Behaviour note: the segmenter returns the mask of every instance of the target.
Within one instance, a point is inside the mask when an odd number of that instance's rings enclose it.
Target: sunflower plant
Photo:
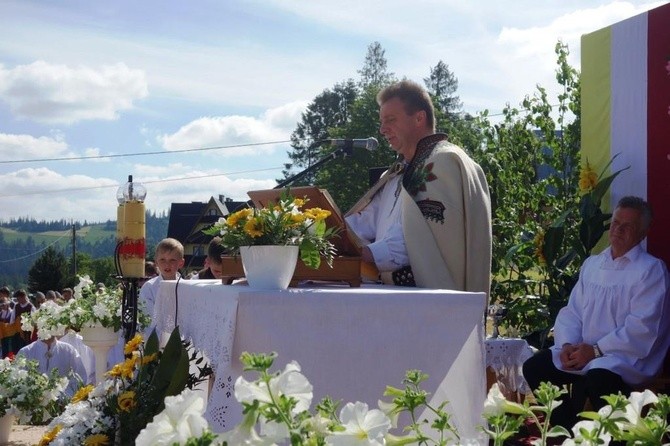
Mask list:
[[[336,249],[330,240],[336,233],[336,228],[327,228],[325,220],[331,215],[330,211],[316,207],[306,208],[307,199],[295,198],[285,192],[276,203],[270,202],[266,208],[246,208],[233,213],[225,218],[221,218],[212,226],[202,231],[207,234],[221,237],[221,244],[233,255],[238,255],[240,247],[244,246],[267,245],[295,245],[299,246],[300,257],[306,266],[315,269],[320,266],[322,257],[331,268]]]

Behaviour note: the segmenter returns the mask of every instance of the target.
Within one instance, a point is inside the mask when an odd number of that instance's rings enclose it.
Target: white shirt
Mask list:
[[[395,195],[399,190],[402,175],[398,175],[387,182],[381,191],[376,194],[371,201],[361,212],[347,216],[346,221],[349,226],[367,245],[372,254],[379,271],[393,271],[410,264],[402,229],[402,218],[400,198]]]
[[[4,310],[0,310],[0,320],[7,320],[7,323],[14,323],[15,319],[15,315],[14,314],[13,309],[8,309]]]
[[[155,302],[159,293],[160,283],[164,280],[160,274],[159,275],[150,279],[141,287],[138,301],[144,303],[147,314],[150,315],[150,322],[144,333],[144,339],[146,340],[156,326],[154,322],[155,318],[154,312]],[[180,278],[180,273],[176,273],[176,278]]]
[[[96,384],[96,370],[95,355],[92,349],[84,343],[82,336],[77,333],[69,330],[66,334],[59,339],[60,341],[68,344],[75,348],[79,354],[86,370],[86,384]]]
[[[83,362],[79,354],[76,349],[67,343],[55,340],[50,349],[44,341],[38,340],[20,349],[17,355],[21,355],[28,359],[35,360],[39,362],[38,369],[41,373],[48,373],[52,369],[58,369],[59,374],[69,378],[69,384],[65,391],[68,396],[72,397],[79,387],[78,379],[87,385],[87,372]]]
[[[561,370],[559,355],[562,345],[580,343],[597,344],[604,356],[592,360],[580,371],[574,373],[582,374],[593,368],[603,368],[618,374],[629,384],[638,384],[654,376],[662,365],[668,345],[668,316],[670,305],[666,300],[670,287],[668,273],[663,261],[647,254],[639,244],[618,259],[612,259],[610,247],[598,255],[589,257],[583,264],[579,279],[572,292],[567,306],[559,311],[554,327],[553,363]]]

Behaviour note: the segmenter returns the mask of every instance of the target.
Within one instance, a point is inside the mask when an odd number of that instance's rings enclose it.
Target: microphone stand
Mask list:
[[[343,145],[321,159],[313,164],[310,164],[307,168],[293,176],[279,183],[272,189],[281,189],[311,173],[324,164],[341,156],[344,158],[353,154],[353,140],[347,140]],[[331,140],[322,140],[316,142],[309,146],[308,150],[309,150],[325,142],[329,142]]]

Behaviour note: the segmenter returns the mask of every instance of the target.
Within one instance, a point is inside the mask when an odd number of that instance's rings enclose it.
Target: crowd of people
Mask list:
[[[45,292],[38,291],[31,295],[24,289],[18,289],[12,292],[8,286],[3,286],[0,290],[0,333],[2,337],[0,348],[3,359],[10,355],[16,355],[21,348],[36,340],[36,333],[21,330],[21,315],[25,313],[32,313],[47,301],[52,301],[58,303],[63,303],[73,299],[73,290],[68,287],[64,288],[60,291],[49,290]]]
[[[71,396],[83,384],[90,384],[95,382],[95,357],[90,348],[84,344],[80,335],[72,331],[59,338],[39,339],[36,330],[27,331],[22,329],[22,315],[35,312],[43,305],[50,301],[56,304],[62,304],[74,298],[73,290],[67,286],[60,291],[50,290],[29,295],[25,289],[17,289],[12,293],[9,287],[5,286],[0,289],[0,334],[2,338],[0,345],[2,357],[5,358],[19,355],[38,362],[38,369],[43,373],[47,373],[56,368],[62,376],[68,377],[70,383],[65,392]]]

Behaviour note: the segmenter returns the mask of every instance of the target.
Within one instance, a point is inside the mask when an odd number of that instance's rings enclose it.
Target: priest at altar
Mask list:
[[[490,200],[485,176],[481,168],[459,147],[448,142],[446,134],[435,133],[435,119],[433,105],[429,95],[420,85],[410,81],[401,81],[382,90],[376,98],[380,107],[380,132],[398,154],[398,160],[384,173],[380,179],[354,206],[346,216],[347,223],[363,243],[362,257],[363,263],[374,264],[379,272],[379,279],[388,284],[489,293],[492,244]]]

